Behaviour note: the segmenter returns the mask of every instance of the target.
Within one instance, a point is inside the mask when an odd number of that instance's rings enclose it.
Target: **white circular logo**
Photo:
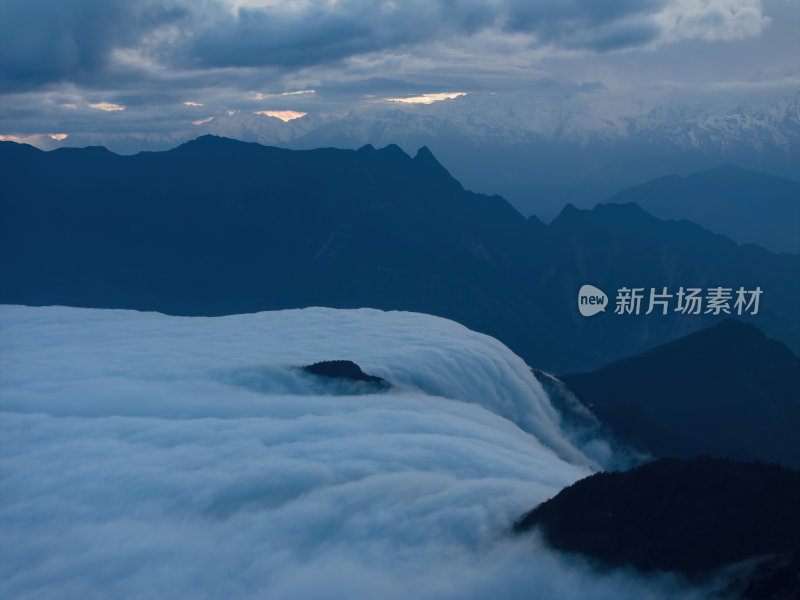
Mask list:
[[[601,290],[593,285],[585,284],[580,289],[578,295],[578,307],[581,314],[586,317],[592,316],[600,312],[605,311],[608,301],[607,295]]]

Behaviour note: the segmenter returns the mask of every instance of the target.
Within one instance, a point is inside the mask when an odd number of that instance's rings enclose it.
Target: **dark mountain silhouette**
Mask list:
[[[800,296],[800,255],[776,255],[756,246],[736,244],[726,237],[713,234],[689,221],[661,221],[634,204],[601,204],[590,210],[580,210],[568,205],[546,229],[548,268],[538,273],[537,289],[542,290],[539,300],[548,315],[566,316],[567,322],[559,322],[560,331],[569,332],[573,353],[592,352],[590,362],[599,365],[634,353],[625,349],[637,346],[643,350],[709,326],[728,315],[684,315],[675,311],[675,295],[680,287],[712,288],[718,286],[753,290],[759,287],[764,291],[758,315],[741,317],[756,324],[768,334],[786,342],[796,351],[800,348],[800,325],[793,301]],[[645,296],[639,315],[615,315],[611,309],[590,318],[583,318],[575,308],[578,290],[583,283],[594,284],[607,293],[613,307],[615,291],[623,287],[643,287]],[[646,316],[650,289],[660,293],[665,286],[673,296],[666,315],[659,309]]]
[[[617,437],[653,455],[689,458],[703,454],[743,460],[765,460],[800,469],[800,445],[797,440],[800,423],[800,359],[781,342],[769,339],[753,325],[730,319],[698,332],[650,350],[640,355],[616,361],[593,372],[560,376],[561,380],[605,423],[613,429]]]
[[[796,551],[792,554],[783,554],[761,562],[746,581],[733,581],[732,589],[742,589],[740,596],[741,600],[795,600],[800,597],[800,551]]]
[[[759,314],[752,319],[767,332],[800,349],[800,334],[795,307],[800,303],[800,256],[776,255],[756,247],[741,246],[685,222],[662,222],[633,205],[605,205],[588,212],[569,207],[549,226],[523,217],[501,198],[466,192],[424,147],[413,159],[393,145],[382,149],[290,151],[204,135],[171,151],[119,156],[100,148],[67,149],[45,152],[10,142],[0,142],[0,302],[130,308],[185,315],[215,315],[315,305],[413,310],[443,316],[499,338],[532,365],[554,372],[587,370],[707,326],[720,317],[682,315],[618,316],[609,311],[586,320],[576,310],[579,285],[592,282],[612,294],[620,286],[760,286],[765,290]]]
[[[186,315],[214,315],[315,305],[413,310],[445,316],[504,339],[531,357],[539,343],[558,346],[545,330],[537,333],[536,321],[543,321],[531,294],[519,288],[524,265],[537,255],[535,233],[545,226],[523,218],[501,198],[466,193],[424,147],[413,160],[394,145],[383,149],[291,151],[206,136],[167,152],[120,156],[99,149],[40,151],[11,143],[0,143],[3,197],[0,243],[5,259],[0,267],[0,298],[4,302],[134,308]]]
[[[764,463],[742,463],[705,457],[691,460],[663,459],[623,472],[599,473],[579,481],[523,516],[514,526],[519,534],[538,526],[553,547],[588,555],[609,566],[631,565],[643,571],[677,571],[692,576],[703,576],[722,566],[770,555],[789,556],[800,548],[800,472]],[[757,586],[768,587],[763,570],[755,575],[751,592],[757,592]],[[772,574],[780,578],[780,566],[776,564]],[[787,582],[798,590],[798,580]],[[780,585],[780,579],[771,583]]]
[[[348,360],[326,360],[302,367],[303,371],[322,377],[337,379],[342,379],[366,383],[379,389],[385,389],[391,386],[385,379],[364,373],[360,366],[352,361]]]
[[[754,243],[776,252],[800,253],[800,182],[746,170],[732,165],[725,165],[683,177],[673,175],[656,179],[620,192],[607,201],[614,203],[636,203],[655,216],[664,219],[688,219],[714,232],[723,234],[740,243]]]

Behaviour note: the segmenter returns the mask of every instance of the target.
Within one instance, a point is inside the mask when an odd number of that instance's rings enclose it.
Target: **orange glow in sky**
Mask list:
[[[123,111],[127,108],[122,105],[106,102],[101,102],[97,103],[90,103],[88,107],[95,109],[108,112],[117,111]]]
[[[466,95],[466,92],[455,92],[451,93],[435,93],[425,94],[418,96],[402,98],[386,98],[385,100],[389,102],[407,103],[416,104],[431,104],[435,102]]]
[[[255,111],[254,115],[255,114],[259,114],[277,118],[285,122],[289,121],[306,116],[307,113],[303,112],[293,111],[289,110],[277,111],[266,111]]]

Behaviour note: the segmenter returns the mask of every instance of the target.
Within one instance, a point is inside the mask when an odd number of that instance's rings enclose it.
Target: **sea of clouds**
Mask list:
[[[116,310],[0,306],[0,597],[9,599],[244,598],[276,599],[395,598],[695,598],[673,576],[642,577],[629,572],[595,572],[582,560],[549,551],[537,535],[513,537],[510,526],[524,512],[610,461],[608,446],[596,440],[577,446],[526,364],[496,340],[440,318],[411,313],[317,308],[211,318],[189,318]],[[325,381],[296,368],[326,359],[349,359],[393,384],[391,389],[377,394],[362,386]]]

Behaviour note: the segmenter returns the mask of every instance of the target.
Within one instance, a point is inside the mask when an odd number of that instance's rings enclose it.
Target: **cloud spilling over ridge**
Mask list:
[[[29,334],[27,320],[19,319],[8,332],[12,339],[38,338],[46,348],[29,357],[15,349],[4,354],[11,384],[21,377],[21,385],[0,404],[0,408],[60,414],[162,416],[166,413],[197,417],[220,416],[220,409],[230,416],[261,414],[265,407],[261,397],[238,398],[228,386],[233,382],[254,388],[253,373],[263,372],[262,395],[319,394],[319,390],[304,383],[304,376],[292,372],[291,368],[329,359],[349,359],[407,392],[474,403],[518,426],[561,457],[576,464],[599,465],[572,445],[559,426],[559,416],[525,363],[494,338],[473,332],[457,323],[429,315],[364,309],[353,311],[317,308],[208,319],[173,319],[155,314],[118,311],[86,311],[63,309],[56,314],[65,314],[65,328],[74,320],[72,329],[56,328]],[[152,387],[154,397],[163,379],[188,390],[185,397],[173,397],[170,403],[150,403],[148,394],[140,393],[141,401],[109,403],[102,389],[87,391],[83,385],[85,377],[99,377],[125,385]],[[49,394],[36,394],[36,387],[27,383],[46,379],[66,391],[75,386],[71,403],[56,402]],[[6,315],[28,314],[31,309],[4,308]],[[100,337],[82,337],[81,328],[95,329]],[[55,352],[69,354],[70,364],[58,362]],[[219,407],[219,394],[232,397],[232,403]],[[131,351],[141,356],[141,361],[129,361]],[[196,337],[204,342],[195,346],[186,342]],[[198,394],[197,386],[209,390]],[[53,371],[51,363],[61,367]]]
[[[315,309],[215,318],[179,318],[150,313],[86,309],[1,307],[0,326],[0,594],[5,598],[116,597],[269,598],[471,598],[500,597],[621,598],[694,597],[669,578],[643,580],[625,573],[593,574],[584,563],[548,552],[535,537],[512,540],[507,535],[512,521],[531,506],[591,471],[579,449],[572,447],[552,418],[547,400],[523,363],[499,343],[446,320],[414,314]],[[322,358],[352,358],[367,371],[392,381],[395,391],[368,395],[335,395],[315,378],[287,368]]]

